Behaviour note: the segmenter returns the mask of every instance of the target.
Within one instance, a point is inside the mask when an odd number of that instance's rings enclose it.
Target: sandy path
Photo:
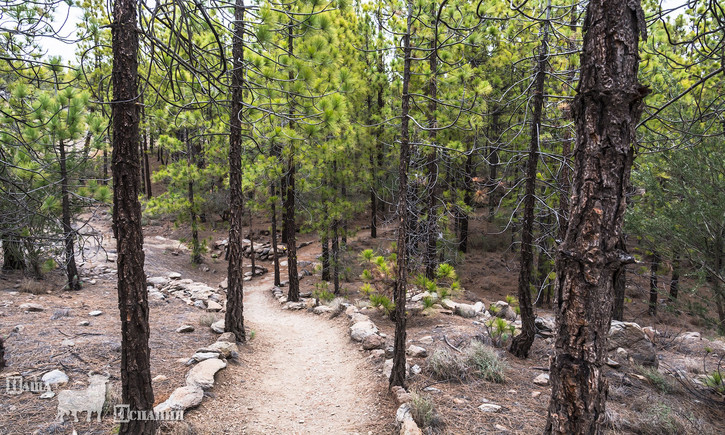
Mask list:
[[[255,334],[249,344],[240,349],[240,365],[231,364],[217,376],[217,382],[212,391],[214,400],[206,399],[198,409],[190,412],[185,418],[203,433],[226,434],[332,434],[381,433],[384,418],[390,416],[380,409],[386,407],[384,385],[377,379],[363,355],[349,340],[343,320],[332,321],[306,313],[283,311],[271,296],[271,276],[267,275],[252,286],[245,286],[245,326]]]

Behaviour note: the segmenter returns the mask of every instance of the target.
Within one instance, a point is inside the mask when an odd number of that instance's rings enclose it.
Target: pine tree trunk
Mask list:
[[[295,207],[295,143],[291,140],[289,145],[290,151],[287,163],[287,172],[285,180],[284,217],[283,215],[283,238],[286,232],[288,271],[288,301],[295,302],[299,302],[299,279],[297,269],[296,236]],[[290,21],[288,29],[288,54],[291,58],[294,53],[293,39],[294,37],[294,23]],[[294,114],[294,97],[290,95],[290,115]],[[295,78],[294,72],[290,70],[288,77],[291,83]],[[290,121],[290,129],[294,129],[294,123]]]
[[[242,126],[240,117],[243,107],[244,77],[244,20],[245,6],[243,0],[236,0],[234,12],[234,32],[232,46],[233,57],[232,68],[230,127],[229,145],[230,209],[230,224],[228,245],[227,292],[227,298],[225,320],[225,332],[233,332],[237,341],[242,343],[246,341],[246,334],[244,326],[243,303],[243,202],[242,177]]]
[[[5,356],[5,352],[4,341],[1,335],[0,338],[0,370],[2,370],[6,365]]]
[[[680,269],[680,257],[679,253],[675,253],[672,263],[672,273],[670,282],[670,286],[669,301],[672,302],[677,300],[678,296],[679,289]]]
[[[408,169],[410,157],[409,120],[410,101],[409,86],[411,76],[411,34],[413,7],[412,0],[408,0],[407,23],[407,30],[403,37],[404,59],[402,98],[401,109],[401,129],[399,171],[399,184],[397,213],[399,221],[398,229],[396,277],[394,289],[395,305],[395,330],[393,360],[393,366],[389,380],[389,387],[406,385],[406,320],[405,311],[407,276],[407,255],[408,205]]]
[[[637,81],[639,33],[647,31],[643,12],[638,0],[592,0],[588,3],[584,31],[580,79],[573,105],[576,133],[572,197],[566,236],[557,253],[556,265],[557,279],[555,284],[557,327],[554,357],[551,362],[550,375],[552,390],[545,433],[568,434],[597,434],[603,432],[607,386],[603,371],[606,360],[606,345],[611,318],[614,275],[621,265],[633,262],[633,258],[615,247],[621,235],[633,155],[632,144],[635,138],[635,129],[643,108],[642,100],[649,91]]]
[[[330,260],[329,237],[326,230],[323,230],[323,234],[321,238],[321,242],[322,269],[322,273],[321,280],[329,282],[330,280]]]
[[[274,274],[274,285],[279,287],[281,283],[280,274],[280,269],[278,252],[277,229],[277,221],[276,204],[276,200],[271,202],[271,212],[272,216],[271,229],[272,251],[273,252]],[[274,183],[271,189],[272,196],[276,195],[275,187]]]
[[[436,241],[437,237],[436,188],[438,175],[436,142],[437,134],[436,128],[438,127],[436,114],[437,106],[437,96],[438,50],[436,2],[432,2],[431,9],[433,35],[431,39],[431,50],[428,54],[431,78],[428,84],[428,95],[429,101],[428,108],[429,114],[428,118],[429,140],[432,146],[429,152],[426,166],[427,172],[427,192],[428,196],[427,206],[425,271],[427,279],[434,279],[436,268]]]
[[[546,63],[548,59],[548,32],[551,0],[549,0],[546,11],[547,20],[542,23],[542,41],[539,51],[535,77],[533,103],[533,112],[529,151],[527,164],[524,205],[521,239],[520,271],[518,281],[518,296],[522,326],[521,333],[513,338],[509,351],[519,358],[527,358],[530,349],[535,337],[535,317],[532,304],[530,287],[532,282],[533,254],[533,238],[536,186],[537,169],[544,97],[544,90],[546,71]]]
[[[656,250],[653,251],[651,267],[650,274],[650,284],[649,299],[648,314],[651,316],[657,316],[658,291],[658,283],[657,272],[659,268],[660,264],[660,258],[659,254]]]
[[[102,184],[107,186],[108,182],[108,164],[107,151],[104,147],[103,151],[102,176]]]
[[[339,245],[338,241],[339,237],[339,221],[335,220],[332,227],[333,236],[332,241],[332,264],[333,272],[334,294],[338,296],[340,291],[339,276]]]
[[[201,247],[199,242],[197,218],[194,194],[194,182],[191,178],[188,183],[189,216],[191,224],[192,238],[191,242],[192,246],[192,253],[191,260],[193,264],[201,264]],[[187,163],[189,167],[195,166],[195,149],[191,144],[188,135],[188,128],[183,128],[183,138],[187,148],[188,158]]]
[[[464,202],[468,207],[472,207],[473,202],[472,202],[473,154],[473,148],[467,154],[466,162],[464,168]],[[468,211],[462,212],[459,225],[459,248],[462,253],[468,253],[469,224],[469,218]]]
[[[144,268],[143,236],[141,225],[141,209],[138,197],[139,188],[138,177],[139,106],[138,101],[138,31],[136,25],[136,2],[132,0],[115,0],[113,9],[112,40],[113,61],[112,78],[113,89],[112,122],[113,153],[112,160],[113,186],[113,229],[117,244],[117,284],[121,325],[121,371],[122,393],[121,403],[128,405],[130,410],[151,412],[154,404],[150,366],[149,331],[149,313]],[[150,420],[133,420],[120,425],[119,434],[154,434],[157,422]]]
[[[71,220],[70,197],[67,164],[66,146],[61,139],[59,145],[60,168],[61,182],[62,214],[62,220],[64,236],[65,258],[65,267],[67,279],[67,285],[69,290],[81,290],[81,285],[75,260],[74,249],[74,231],[71,225]]]

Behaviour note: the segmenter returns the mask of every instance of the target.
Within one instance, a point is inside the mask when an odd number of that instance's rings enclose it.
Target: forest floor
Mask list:
[[[184,434],[393,434],[395,406],[387,390],[387,379],[381,375],[381,361],[349,340],[346,315],[330,318],[303,311],[284,311],[272,296],[272,261],[260,261],[270,271],[245,283],[245,323],[251,339],[217,376],[200,407],[185,412]],[[103,212],[90,221],[106,252],[87,243],[82,268],[86,283],[79,292],[62,291],[62,277],[54,273],[38,283],[16,274],[0,274],[0,332],[6,340],[8,367],[0,373],[0,390],[9,376],[19,375],[28,381],[56,368],[71,377],[67,389],[85,389],[90,371],[110,375],[112,393],[118,396],[120,387],[120,325],[117,308],[114,241],[110,232],[110,214]],[[635,276],[629,287],[625,318],[664,332],[656,344],[661,369],[652,371],[625,364],[619,368],[605,368],[610,386],[607,433],[719,433],[725,422],[722,409],[713,408],[709,397],[694,395],[668,374],[673,367],[681,368],[694,377],[713,367],[713,355],[723,355],[725,347],[691,315],[663,312],[658,319],[645,319],[641,277]],[[537,337],[528,360],[513,359],[503,348],[495,349],[506,367],[503,384],[483,381],[443,382],[432,377],[426,357],[410,357],[410,365],[419,365],[423,372],[410,377],[410,390],[432,404],[434,417],[427,433],[463,434],[540,432],[544,426],[550,386],[533,384],[533,379],[546,371],[553,349],[551,342]],[[218,338],[201,318],[223,319],[223,313],[207,313],[176,298],[150,301],[152,373],[156,404],[165,400],[184,380],[190,355]],[[455,300],[489,304],[515,293],[517,269],[506,234],[486,234],[485,218],[474,222],[473,238],[470,252],[457,268],[464,289]],[[147,276],[168,276],[171,272],[215,288],[227,275],[223,256],[205,255],[203,265],[190,265],[188,251],[180,241],[189,235],[164,220],[150,220],[144,227]],[[87,422],[55,421],[57,399],[41,399],[39,393],[8,394],[0,391],[0,434],[72,434],[102,434],[114,431],[113,417]],[[438,308],[424,315],[412,315],[408,321],[408,342],[427,348],[429,355],[439,349],[464,348],[475,339],[489,342],[483,324]],[[382,312],[365,306],[357,254],[368,247],[382,253],[389,250],[393,230],[381,230],[379,239],[371,239],[362,231],[350,238],[344,264],[343,296],[366,312],[391,344],[394,326]],[[316,262],[321,248],[313,234],[300,234],[297,240],[314,242],[299,251],[300,260]],[[209,226],[203,235],[210,241],[227,238],[223,224]],[[311,292],[320,281],[318,273],[301,280],[301,292]],[[677,340],[686,331],[702,331],[697,341]],[[484,412],[478,407],[487,403],[501,405],[499,413]],[[22,303],[40,304],[42,312],[19,309]],[[194,332],[183,334],[174,332],[182,325],[194,325]],[[269,223],[260,218],[255,221],[255,231],[266,229]],[[537,308],[538,316],[553,316],[549,309]],[[95,309],[104,312],[98,317],[88,315]]]

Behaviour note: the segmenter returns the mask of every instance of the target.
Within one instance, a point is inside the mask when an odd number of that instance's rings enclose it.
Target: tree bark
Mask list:
[[[472,207],[473,203],[472,191],[473,165],[473,148],[467,153],[466,162],[464,168],[464,202],[467,207]],[[466,253],[468,252],[469,225],[469,218],[468,211],[466,211],[461,213],[459,228],[459,248],[461,252]]]
[[[246,334],[244,326],[243,303],[243,202],[242,177],[242,131],[241,114],[243,107],[244,77],[244,20],[245,6],[243,0],[236,0],[234,14],[234,31],[232,47],[232,53],[233,57],[231,79],[231,100],[229,148],[230,206],[230,224],[228,246],[228,259],[227,280],[228,284],[225,320],[225,331],[234,333],[238,342],[246,342]]]
[[[191,178],[188,183],[189,216],[191,224],[192,238],[191,242],[192,248],[191,262],[195,264],[201,264],[201,246],[199,240],[197,218],[194,194],[194,182]],[[194,146],[190,142],[188,132],[188,128],[184,127],[183,132],[183,138],[187,148],[188,158],[187,163],[189,167],[194,166],[196,169],[196,155]]]
[[[118,295],[122,335],[121,358],[122,403],[128,405],[130,410],[151,412],[154,404],[150,367],[149,330],[149,314],[144,269],[143,237],[141,223],[141,209],[138,197],[139,188],[138,171],[139,111],[138,96],[138,31],[136,25],[136,2],[132,0],[114,0],[112,38],[113,63],[112,76],[113,91],[112,114],[113,148],[112,163],[113,185],[113,229],[117,244]],[[150,420],[133,420],[120,425],[119,434],[154,434],[157,422]]]
[[[326,230],[323,230],[323,234],[321,238],[321,242],[322,269],[322,273],[321,280],[330,282],[330,258],[329,237]]]
[[[438,174],[436,141],[437,137],[437,119],[436,115],[437,103],[438,37],[437,39],[438,21],[436,2],[431,2],[431,10],[433,35],[431,39],[431,50],[429,54],[429,66],[431,75],[427,90],[429,100],[428,109],[428,116],[429,140],[432,146],[428,152],[428,157],[426,165],[427,173],[427,209],[425,268],[426,279],[435,279],[436,263],[437,218],[436,207],[436,187]]]
[[[61,139],[59,142],[59,148],[61,184],[62,214],[62,220],[64,236],[65,258],[65,268],[67,279],[67,285],[69,290],[81,290],[81,285],[75,260],[74,249],[74,231],[71,225],[71,216],[70,201],[69,184],[67,166],[66,146]]]
[[[518,296],[522,326],[521,333],[513,338],[509,351],[518,358],[526,358],[535,338],[535,317],[532,304],[530,287],[532,280],[533,256],[533,238],[537,166],[539,154],[539,144],[544,98],[544,90],[546,71],[546,64],[548,60],[548,30],[551,4],[551,0],[549,0],[546,11],[547,20],[542,22],[542,41],[539,51],[535,77],[533,101],[533,113],[530,140],[529,154],[527,164],[523,218],[522,226],[520,268],[518,283]]]
[[[653,251],[650,275],[650,284],[649,299],[648,314],[651,316],[657,316],[658,291],[658,283],[657,272],[659,268],[660,264],[660,256],[657,251]]]
[[[289,146],[289,155],[287,163],[287,171],[285,179],[285,190],[283,224],[283,237],[286,230],[288,272],[288,301],[295,302],[299,302],[299,279],[297,269],[296,236],[295,209],[295,148],[294,139],[291,139]],[[288,31],[288,54],[291,58],[294,53],[294,26],[292,20],[290,20]],[[290,95],[290,116],[292,116],[295,110],[294,98]],[[295,78],[294,72],[290,70],[287,78],[292,82]],[[290,120],[290,128],[294,129],[294,122]]]
[[[597,434],[603,431],[607,386],[603,373],[606,357],[608,331],[611,323],[613,284],[615,272],[621,265],[633,262],[633,258],[615,247],[621,235],[633,154],[636,127],[648,89],[638,83],[637,75],[639,63],[638,50],[639,35],[647,30],[639,0],[590,0],[585,21],[580,80],[573,106],[576,134],[572,196],[566,235],[557,252],[555,293],[556,297],[557,331],[554,356],[550,369],[552,392],[545,433],[568,434]]]
[[[1,370],[6,367],[5,355],[5,351],[3,338],[0,335],[0,370]]]
[[[670,286],[669,301],[672,302],[677,300],[678,296],[679,289],[680,269],[680,257],[678,252],[674,256],[672,263],[672,273],[670,282]]]
[[[339,221],[334,219],[332,227],[332,264],[334,291],[334,295],[339,295],[340,291],[339,274]]]
[[[396,278],[394,286],[395,308],[395,330],[393,360],[393,366],[389,380],[389,387],[406,385],[406,320],[405,311],[407,276],[407,260],[408,200],[408,169],[410,157],[409,119],[410,101],[409,86],[411,75],[411,33],[413,9],[412,0],[407,1],[407,30],[403,37],[404,57],[403,82],[401,110],[401,131],[399,167],[398,215],[399,223],[398,228]]]

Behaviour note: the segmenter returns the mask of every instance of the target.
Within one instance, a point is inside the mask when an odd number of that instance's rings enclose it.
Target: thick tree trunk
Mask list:
[[[398,228],[396,278],[394,288],[395,309],[394,313],[395,321],[395,330],[393,360],[393,366],[389,380],[389,387],[406,385],[406,318],[405,311],[407,276],[407,256],[408,204],[408,169],[410,157],[409,120],[410,101],[409,86],[411,76],[411,34],[413,7],[412,0],[408,0],[407,7],[407,30],[403,37],[404,53],[403,86],[402,90],[400,148],[399,169],[399,184],[397,213],[399,221]]]
[[[139,125],[138,86],[138,32],[136,26],[136,2],[132,0],[114,0],[112,35],[113,64],[112,77],[113,90],[112,115],[113,154],[112,159],[113,185],[113,229],[117,244],[117,284],[122,335],[121,348],[121,359],[122,403],[128,405],[130,410],[151,412],[154,404],[150,367],[149,330],[149,312],[144,270],[143,236],[141,225],[141,209],[138,197],[138,157]],[[157,422],[150,420],[133,420],[120,425],[119,434],[154,434]]]
[[[284,184],[285,188],[283,224],[283,238],[286,232],[288,271],[288,301],[299,302],[299,280],[297,268],[296,237],[295,206],[295,145],[293,141],[290,141],[289,150],[290,151],[287,163],[287,171]],[[290,20],[288,31],[288,54],[291,58],[294,53],[294,23]],[[289,95],[290,115],[291,117],[295,110],[294,97]],[[292,82],[295,78],[294,72],[290,70],[288,76],[289,81]],[[290,121],[290,128],[294,129],[294,123]]]
[[[436,113],[437,107],[437,87],[438,62],[437,13],[436,2],[431,2],[431,11],[433,35],[431,39],[431,50],[429,54],[429,65],[431,77],[428,86],[427,94],[429,99],[428,112],[429,141],[432,146],[428,152],[428,157],[426,166],[427,172],[427,206],[425,272],[427,279],[434,279],[437,265],[436,260],[437,221],[436,202],[436,191],[438,174],[436,141],[438,136],[436,130],[438,126]]]
[[[59,142],[59,148],[61,184],[62,214],[62,220],[64,236],[65,258],[65,268],[67,279],[67,285],[69,290],[81,290],[81,285],[75,260],[74,249],[74,231],[71,225],[71,220],[70,197],[67,164],[66,146],[61,139]]]
[[[672,273],[670,282],[670,286],[669,301],[672,302],[677,300],[679,291],[680,267],[680,257],[678,252],[674,256],[672,263]]]
[[[621,265],[633,262],[632,257],[616,248],[621,233],[633,156],[635,129],[643,107],[642,101],[648,90],[637,82],[639,34],[645,32],[644,14],[638,0],[590,0],[585,21],[580,80],[572,107],[577,131],[572,196],[566,236],[557,253],[555,293],[556,297],[557,329],[554,357],[551,362],[550,375],[552,390],[545,433],[568,434],[597,434],[603,431],[607,386],[602,370],[606,361],[607,339],[611,319],[614,275]]]
[[[658,279],[657,274],[660,264],[660,256],[657,251],[653,251],[651,267],[650,274],[650,284],[649,299],[648,314],[651,316],[657,316],[658,292]]]
[[[521,333],[513,338],[509,349],[511,353],[519,358],[526,358],[535,338],[535,317],[532,304],[530,287],[532,282],[533,254],[533,238],[536,186],[537,168],[539,153],[539,146],[544,98],[544,90],[546,71],[546,64],[548,60],[548,31],[551,1],[549,0],[546,11],[547,21],[542,21],[542,41],[539,51],[534,86],[532,123],[526,177],[524,205],[521,240],[520,270],[518,282],[518,295],[522,325]]]
[[[243,303],[243,217],[242,164],[242,131],[241,114],[243,107],[244,77],[244,20],[245,6],[243,0],[236,0],[234,14],[234,32],[232,46],[232,53],[233,57],[231,79],[231,100],[229,148],[230,220],[229,238],[228,242],[227,297],[225,320],[225,331],[234,333],[238,342],[246,342],[246,334],[244,326]]]

